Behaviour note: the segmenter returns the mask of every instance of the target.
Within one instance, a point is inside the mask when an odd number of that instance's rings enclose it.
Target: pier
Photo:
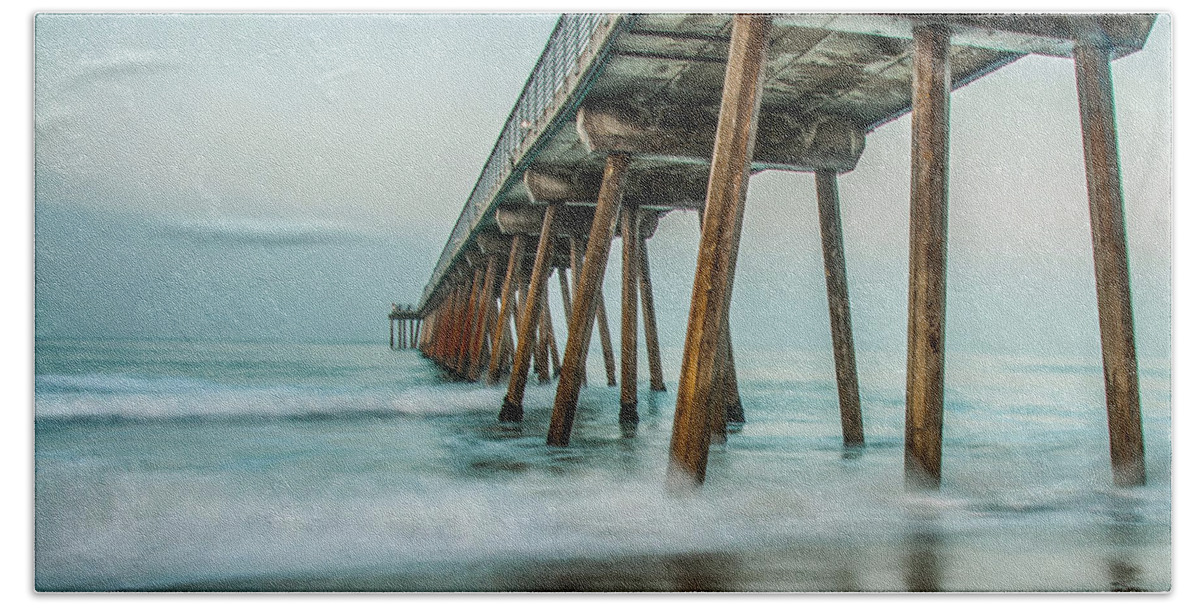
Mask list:
[[[584,365],[593,333],[602,343],[607,385],[620,387],[613,423],[637,425],[638,348],[647,349],[651,390],[666,391],[656,328],[660,322],[687,324],[670,447],[670,482],[684,487],[704,483],[710,443],[724,441],[726,424],[746,421],[738,391],[729,317],[749,176],[767,170],[811,173],[816,190],[842,437],[850,447],[864,442],[837,177],[855,169],[872,130],[911,112],[912,145],[904,477],[910,489],[936,489],[941,484],[944,393],[951,92],[1032,53],[1074,62],[1087,184],[1087,205],[1090,213],[1106,400],[1095,412],[1107,411],[1113,482],[1124,487],[1146,484],[1138,378],[1110,62],[1142,49],[1155,15],[573,14],[561,17],[462,209],[417,305],[389,313],[391,348],[416,348],[455,378],[497,386],[497,418],[508,423],[522,422],[527,382],[557,383],[546,443],[569,447],[580,389],[587,381]],[[655,317],[649,243],[663,214],[696,211],[701,232],[689,318],[664,320]],[[613,240],[620,238],[620,308],[613,311],[619,354],[615,349],[601,288]],[[565,307],[566,337],[555,336],[546,295],[555,273]]]
[[[421,317],[410,305],[402,309],[398,304],[393,304],[388,316],[389,322],[389,345],[392,350],[416,349],[417,336],[420,329]]]

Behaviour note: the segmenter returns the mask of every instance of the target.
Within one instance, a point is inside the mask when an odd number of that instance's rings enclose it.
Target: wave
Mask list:
[[[402,416],[430,417],[499,410],[495,391],[480,387],[432,386],[391,387],[356,389],[286,385],[240,387],[202,379],[182,377],[151,377],[123,374],[48,375],[35,376],[35,418],[39,421],[102,421],[113,422],[156,419],[257,418],[291,418],[321,420],[351,417],[379,417]]]

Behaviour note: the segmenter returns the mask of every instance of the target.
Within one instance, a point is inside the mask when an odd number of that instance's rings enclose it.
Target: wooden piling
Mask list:
[[[851,446],[862,445],[864,441],[862,417],[850,312],[847,279],[836,171],[820,170],[815,173],[819,221],[822,243],[834,360],[844,445]]]
[[[727,423],[742,424],[746,422],[743,405],[741,401],[732,342],[730,323],[727,317],[725,325],[724,334],[722,340],[726,354],[722,383],[723,388],[724,420]]]
[[[639,240],[639,247],[638,258],[640,265],[638,276],[639,280],[640,297],[644,322],[645,338],[648,357],[648,362],[650,385],[651,391],[665,391],[666,387],[663,380],[656,319],[654,307],[647,242],[643,235]]]
[[[395,348],[395,319],[389,317],[389,345],[392,350],[396,349]]]
[[[462,378],[466,378],[469,366],[471,349],[475,338],[475,333],[481,329],[477,323],[478,312],[482,307],[482,297],[481,297],[484,269],[480,267],[475,269],[470,292],[464,312],[464,324],[456,367],[457,374]]]
[[[913,39],[912,122],[909,309],[906,401],[905,476],[909,489],[940,487],[944,381],[946,282],[950,76],[948,56],[950,35],[948,29],[938,23],[914,27]]]
[[[517,422],[523,420],[523,399],[528,373],[534,330],[540,313],[541,293],[546,282],[550,255],[553,244],[553,223],[558,205],[549,205],[545,212],[533,269],[531,275],[529,292],[525,300],[518,330],[517,347],[508,389],[499,417],[500,421]]]
[[[590,338],[593,317],[597,319],[603,295],[601,290],[625,180],[630,160],[627,155],[613,154],[607,159],[583,264],[576,276],[577,284],[563,354],[563,367],[556,393],[547,440],[548,445],[563,446],[568,444],[573,424],[578,398],[586,347]]]
[[[480,298],[480,303],[476,321],[477,328],[474,342],[473,342],[466,375],[469,381],[476,382],[479,378],[482,352],[488,335],[488,328],[492,326],[491,322],[491,313],[493,308],[495,288],[495,277],[497,262],[497,258],[494,254],[488,256]]]
[[[584,252],[582,245],[578,240],[573,237],[570,239],[571,259],[571,271],[572,288],[571,293],[577,293]],[[588,386],[586,366],[590,344],[590,331],[583,344],[579,368],[581,386]],[[565,319],[569,325],[572,316],[569,309],[565,314]],[[588,321],[589,326],[595,321]]]
[[[514,289],[523,251],[524,244],[522,235],[518,234],[512,237],[509,259],[504,280],[501,289],[501,302],[496,324],[496,329],[493,333],[493,348],[486,381],[488,385],[495,385],[499,380],[501,367],[504,354],[506,350],[502,340],[510,335],[509,324]]]
[[[601,289],[595,315],[597,324],[600,331],[600,338],[605,367],[607,383],[608,386],[617,386],[614,352],[602,289]]]
[[[549,334],[546,330],[546,317],[547,309],[545,296],[546,286],[543,286],[540,297],[539,310],[537,321],[537,336],[534,366],[539,384],[547,384],[551,379],[551,368],[549,360]]]
[[[637,206],[624,206],[621,215],[622,253],[621,323],[621,372],[619,421],[623,423],[638,423],[637,402],[637,327],[638,285],[637,281],[640,265],[638,258],[640,238],[639,212]]]
[[[1110,62],[1112,49],[1091,39],[1076,43],[1074,53],[1092,236],[1112,468],[1114,483],[1120,486],[1140,486],[1146,483],[1137,361],[1135,347],[1125,223]]]
[[[548,303],[548,298],[549,284],[543,289],[542,296],[543,300],[542,305],[543,316],[542,325],[540,332],[544,331],[551,374],[554,377],[559,377],[561,366],[557,346],[556,339],[553,328],[552,317]]]
[[[685,342],[670,450],[669,481],[675,487],[704,483],[710,434],[709,419],[719,372],[725,362],[719,347],[728,317],[747,186],[757,127],[770,17],[761,15],[736,15],[734,19],[705,207],[702,238],[699,247],[692,299]]]

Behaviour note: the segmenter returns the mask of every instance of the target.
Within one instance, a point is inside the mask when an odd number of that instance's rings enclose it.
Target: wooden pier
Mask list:
[[[864,438],[836,177],[855,168],[871,131],[903,114],[913,114],[904,475],[910,488],[936,488],[941,484],[945,350],[951,92],[1031,53],[1075,62],[1088,191],[1093,243],[1113,477],[1118,485],[1145,484],[1140,406],[1110,61],[1140,50],[1156,20],[1154,15],[779,14],[574,15],[562,17],[507,122],[416,307],[388,315],[401,325],[398,349],[414,346],[456,378],[495,385],[508,373],[507,389],[496,401],[500,421],[521,423],[527,381],[557,382],[547,444],[568,447],[592,335],[598,332],[609,386],[619,385],[613,423],[638,423],[638,343],[646,345],[650,390],[667,391],[661,367],[648,244],[663,213],[682,210],[700,214],[701,234],[676,399],[668,478],[683,488],[704,482],[710,443],[724,440],[726,423],[746,420],[738,393],[729,317],[749,176],[764,169],[814,173],[834,357],[830,371],[836,382],[844,445],[859,446]],[[602,291],[612,241],[621,238],[619,377]],[[565,307],[566,339],[556,339],[546,295],[555,272]]]

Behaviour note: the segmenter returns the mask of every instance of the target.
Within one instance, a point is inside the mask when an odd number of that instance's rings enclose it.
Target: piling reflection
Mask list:
[[[1108,555],[1105,557],[1106,577],[1110,590],[1116,592],[1130,592],[1149,591],[1141,569],[1137,564],[1136,550],[1146,544],[1143,518],[1140,513],[1140,502],[1136,497],[1115,495],[1109,499],[1106,526],[1107,536],[1110,542]]]
[[[937,514],[928,512],[909,511],[909,528],[905,536],[906,553],[903,565],[906,590],[912,592],[931,592],[942,591],[943,578],[941,554],[944,550],[944,534]]]

